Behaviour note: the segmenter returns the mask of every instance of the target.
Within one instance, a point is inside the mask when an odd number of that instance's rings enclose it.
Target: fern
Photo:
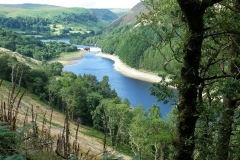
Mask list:
[[[3,122],[0,122],[0,155],[4,156],[8,155],[12,155],[10,154],[13,153],[14,148],[16,148],[17,144],[17,140],[16,135],[17,137],[17,133],[16,131],[12,131],[11,132],[10,127],[7,123]]]
[[[5,160],[26,160],[26,159],[23,155],[19,154],[14,155],[10,156],[9,156],[4,159]]]

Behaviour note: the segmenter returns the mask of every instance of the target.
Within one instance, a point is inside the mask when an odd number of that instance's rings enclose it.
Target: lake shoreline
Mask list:
[[[127,77],[152,83],[157,83],[161,81],[163,79],[156,74],[148,72],[138,70],[129,66],[123,62],[122,61],[117,55],[112,55],[100,52],[95,55],[97,56],[108,59],[114,61],[114,69],[123,75]],[[79,51],[79,55],[71,56],[68,57],[68,56],[58,58],[53,60],[52,62],[57,62],[55,61],[62,63],[64,67],[65,66],[73,65],[78,63],[77,60],[79,60],[83,58],[84,54],[92,53],[93,52]]]
[[[84,55],[89,53],[89,52],[81,50],[78,51],[73,55],[72,56],[70,51],[69,55],[67,54],[66,53],[64,57],[61,57],[51,60],[50,63],[55,62],[59,62],[64,66],[73,65],[79,63],[76,61],[82,59]]]
[[[100,52],[101,53],[95,54],[100,57],[109,59],[115,62],[114,65],[114,69],[123,75],[127,77],[136,79],[152,83],[156,83],[161,81],[162,78],[155,74],[147,72],[142,71],[132,68],[126,64],[122,62],[118,56],[114,55],[112,55]]]

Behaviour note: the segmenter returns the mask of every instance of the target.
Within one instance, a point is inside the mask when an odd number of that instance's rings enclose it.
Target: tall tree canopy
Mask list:
[[[164,98],[170,93],[160,91],[161,84],[176,86],[179,92],[178,97],[177,110],[177,136],[174,142],[175,149],[174,156],[174,160],[209,159],[236,159],[240,156],[233,151],[236,149],[236,139],[239,132],[236,128],[237,124],[236,116],[238,113],[237,107],[239,104],[239,61],[239,4],[238,0],[227,1],[225,0],[176,0],[164,1],[156,0],[145,0],[143,2],[150,11],[146,14],[142,14],[140,20],[145,29],[153,31],[162,40],[158,42],[148,39],[159,52],[165,60],[165,71],[175,75],[170,83],[163,82],[159,84],[155,84],[154,94],[158,95],[159,99]],[[167,65],[174,60],[176,69],[172,70],[168,70]],[[166,53],[165,47],[169,47]]]

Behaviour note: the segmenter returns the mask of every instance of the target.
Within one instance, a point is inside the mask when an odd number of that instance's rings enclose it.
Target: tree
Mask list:
[[[74,99],[73,91],[71,87],[71,85],[74,81],[76,79],[76,75],[74,73],[65,71],[66,72],[62,72],[62,76],[60,80],[61,82],[61,86],[62,86],[59,93],[61,96],[63,100],[66,104],[66,110],[71,111],[72,117],[73,119],[73,113],[75,112],[76,102],[75,97]]]
[[[115,90],[111,90],[110,83],[109,85],[109,80],[108,76],[104,76],[102,80],[99,84],[100,88],[99,87],[99,92],[102,96],[103,95],[104,98],[113,98],[117,96],[117,94]]]
[[[229,144],[231,140],[233,129],[234,118],[236,110],[239,104],[238,102],[240,97],[238,94],[240,91],[236,89],[240,87],[239,83],[240,73],[239,67],[240,63],[239,55],[240,51],[239,50],[239,46],[240,42],[239,35],[234,34],[230,34],[229,38],[230,40],[230,49],[228,52],[228,62],[227,75],[232,76],[234,77],[230,79],[225,88],[224,92],[227,93],[223,98],[224,111],[223,112],[220,121],[219,126],[218,141],[216,149],[216,159],[221,160],[225,160],[229,159],[230,152],[231,148]],[[239,23],[234,21],[239,19],[240,14],[236,13],[240,11],[240,1],[238,0],[233,0],[232,3],[233,1],[232,9],[234,10],[233,17],[233,22],[237,23]],[[239,158],[240,156],[236,156]]]
[[[167,122],[161,119],[161,116],[160,107],[155,104],[153,104],[148,110],[147,112],[143,109],[141,105],[137,106],[132,112],[132,118],[130,124],[128,128],[129,132],[129,136],[130,143],[132,150],[135,154],[135,155],[139,156],[139,159],[148,159],[163,160],[167,158],[170,158],[171,153],[170,155],[167,151],[169,151],[171,147],[172,135],[173,131],[172,133],[170,125]]]
[[[229,19],[223,14],[225,10],[231,8],[231,2],[220,0],[205,1],[191,0],[178,0],[177,2],[178,6],[176,6],[175,1],[153,1],[151,0],[143,2],[148,6],[149,13],[142,16],[143,18],[142,25],[152,29],[162,40],[162,44],[169,43],[170,49],[172,52],[172,58],[168,59],[163,52],[160,52],[167,64],[174,59],[178,61],[180,70],[173,79],[172,84],[177,86],[179,92],[178,96],[179,96],[177,107],[177,137],[174,144],[175,146],[174,159],[193,159],[194,155],[196,140],[195,130],[199,122],[199,117],[208,117],[209,113],[204,115],[204,110],[207,111],[207,106],[204,100],[209,97],[208,104],[209,107],[218,104],[215,100],[222,96],[223,92],[214,92],[209,89],[214,89],[214,91],[219,91],[224,81],[224,87],[238,85],[236,81],[231,84],[231,79],[225,80],[230,75],[224,75],[226,60],[224,56],[227,41],[223,37],[223,33],[230,33],[234,30],[227,30],[220,26],[224,23],[223,19]],[[180,38],[179,40],[183,45],[174,46],[176,37]],[[216,72],[217,66],[223,66],[219,73]],[[169,15],[160,15],[166,11],[170,11]],[[218,23],[208,23],[216,19],[220,22]],[[175,20],[178,18],[181,22],[176,24]],[[226,119],[231,121],[231,116]],[[214,83],[214,87],[209,85]],[[209,124],[208,119],[205,124]],[[164,6],[160,10],[160,6]],[[185,37],[181,37],[183,33]],[[229,96],[232,94],[224,94]],[[228,137],[230,132],[227,132]],[[231,126],[229,130],[231,132]]]
[[[178,110],[177,125],[177,138],[175,146],[175,152],[174,159],[178,160],[182,159],[189,160],[193,159],[193,152],[195,147],[194,138],[195,127],[198,117],[197,108],[197,89],[200,83],[199,72],[199,67],[201,55],[202,41],[203,43],[204,27],[203,17],[207,7],[211,4],[203,3],[198,1],[192,0],[187,1],[179,0],[177,1],[183,13],[184,17],[186,21],[187,27],[185,35],[185,45],[182,51],[184,55],[183,62],[180,75],[181,79],[180,85],[178,86],[179,94],[179,102],[177,106]]]
[[[144,154],[145,154],[148,152],[146,151],[148,146],[147,147],[148,142],[149,130],[147,130],[147,125],[145,120],[146,118],[146,113],[143,108],[142,105],[138,105],[133,111],[133,117],[131,123],[129,127],[129,131],[130,143],[132,150],[134,153],[134,154],[139,156],[139,160],[141,160],[144,158]]]
[[[181,60],[181,68],[178,81],[177,88],[179,92],[178,97],[179,97],[177,106],[178,110],[177,117],[177,138],[175,142],[175,146],[174,157],[175,160],[180,159],[184,159],[188,160],[193,159],[193,152],[195,148],[195,142],[194,144],[195,136],[195,129],[197,120],[199,116],[197,111],[198,99],[198,88],[201,82],[201,78],[199,76],[199,72],[202,53],[201,51],[204,38],[204,22],[203,18],[207,8],[213,5],[219,1],[203,2],[192,0],[187,1],[179,0],[177,2],[181,11],[183,15],[182,19],[186,24],[185,28],[184,45],[179,53],[183,56],[178,56]],[[151,10],[158,5],[152,4]],[[153,0],[148,3],[153,3]],[[169,33],[165,31],[165,34]],[[168,39],[167,35],[166,38],[163,39]],[[171,1],[170,3],[175,3]]]
[[[51,77],[53,78],[50,78],[49,82],[47,88],[48,86],[48,92],[50,105],[53,107],[55,107],[59,110],[63,109],[62,106],[63,106],[62,101],[61,95],[60,94],[60,90],[62,86],[60,81],[58,79],[57,81],[55,77]],[[63,110],[62,111],[63,113]]]
[[[124,144],[129,145],[129,137],[128,130],[130,123],[131,125],[131,119],[132,121],[133,114],[131,110],[130,106],[124,103],[122,104],[116,104],[117,113],[116,115],[118,118],[117,130],[116,137],[116,147],[120,144]]]
[[[40,95],[45,92],[47,83],[48,83],[48,78],[46,73],[40,70],[34,69],[33,69],[28,73],[28,77],[27,81],[31,84],[28,85],[30,85],[29,90],[33,93],[38,94],[36,95]],[[39,97],[42,98],[46,98],[44,97]]]

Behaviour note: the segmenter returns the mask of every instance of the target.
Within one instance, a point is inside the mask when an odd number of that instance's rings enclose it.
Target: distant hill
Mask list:
[[[91,43],[91,42],[95,43],[100,47],[102,52],[105,53],[114,54],[118,56],[124,63],[136,69],[141,69],[153,72],[164,71],[165,61],[161,56],[156,48],[152,44],[157,44],[162,40],[152,30],[148,28],[144,25],[140,25],[140,17],[141,13],[147,14],[149,11],[141,1],[131,9],[128,13],[112,22],[103,32],[101,35],[91,38],[85,40],[86,43]],[[170,61],[168,70],[171,70],[170,66],[174,66],[174,61]],[[166,53],[170,52],[168,47],[165,51]]]
[[[100,20],[106,21],[109,22],[114,20],[117,19],[119,14],[126,13],[126,9],[113,9],[114,11],[109,10],[111,9],[88,9],[80,7],[74,7],[70,8],[52,5],[42,4],[37,4],[26,3],[22,4],[0,4],[0,14],[4,15],[7,17],[27,16],[33,17],[48,18],[53,18],[60,15],[65,14],[81,14],[86,13],[90,14],[92,13]],[[29,10],[31,10],[31,14],[29,14]]]
[[[30,17],[37,18],[36,22],[36,24],[30,24],[39,26],[39,20],[38,18],[43,19],[48,19],[48,24],[44,26],[49,27],[53,34],[59,34],[63,29],[67,29],[72,33],[86,33],[92,31],[98,32],[105,28],[107,24],[119,17],[115,14],[109,10],[105,9],[96,9],[92,10],[84,8],[78,7],[69,8],[57,6],[41,4],[35,4],[28,3],[24,4],[0,4],[0,17],[6,18],[2,20],[2,27],[7,27],[11,28],[15,23],[22,24],[17,17]],[[6,17],[7,18],[14,18],[7,22]],[[53,28],[54,23],[57,28]],[[14,20],[15,17],[18,20]],[[8,26],[7,23],[11,23]],[[26,28],[25,26],[22,27]]]
[[[130,10],[131,9],[127,9],[115,8],[110,8],[109,10],[114,13],[119,17],[121,17],[128,13]]]
[[[60,30],[67,29],[71,28],[70,32],[73,33],[85,33],[92,30],[96,32],[100,31],[106,27],[109,24],[121,16],[125,14],[130,10],[126,9],[88,9],[79,7],[75,7],[71,8],[57,6],[44,4],[38,4],[27,3],[23,4],[0,4],[0,17],[8,18],[25,17],[29,17],[47,19],[50,21],[49,27],[53,30],[54,34],[59,34]],[[1,27],[6,27],[6,20],[2,20],[1,23],[5,23],[5,25]],[[53,24],[55,24],[60,27],[52,28]],[[13,23],[22,23],[20,22],[10,22]],[[34,23],[30,25],[35,25]]]
[[[109,22],[110,22],[118,18],[118,16],[114,13],[111,11],[107,9],[90,9],[96,16],[98,18],[104,21]]]
[[[137,18],[137,15],[142,12],[143,13],[147,12],[147,8],[144,6],[142,2],[140,2],[134,6],[127,14],[120,18],[125,23],[132,23],[136,22]]]
[[[35,4],[29,3],[25,3],[23,4],[0,4],[0,6],[10,7],[19,8],[30,9],[44,7],[60,7],[58,6],[53,5],[41,4]]]
[[[0,5],[0,13],[5,13],[3,14],[7,17],[27,16],[31,17],[48,18],[53,18],[56,16],[60,16],[64,14],[82,14],[87,13],[91,14],[92,13],[90,10],[83,8],[70,8],[55,6],[50,5],[34,4],[22,4],[12,5],[6,4],[8,5]]]
[[[114,21],[107,27],[105,31],[108,31],[121,25],[129,24],[133,24],[136,23],[137,19],[137,15],[141,12],[145,13],[146,11],[147,13],[147,8],[144,6],[142,2],[140,2],[134,6],[131,10],[121,17],[120,17]]]

